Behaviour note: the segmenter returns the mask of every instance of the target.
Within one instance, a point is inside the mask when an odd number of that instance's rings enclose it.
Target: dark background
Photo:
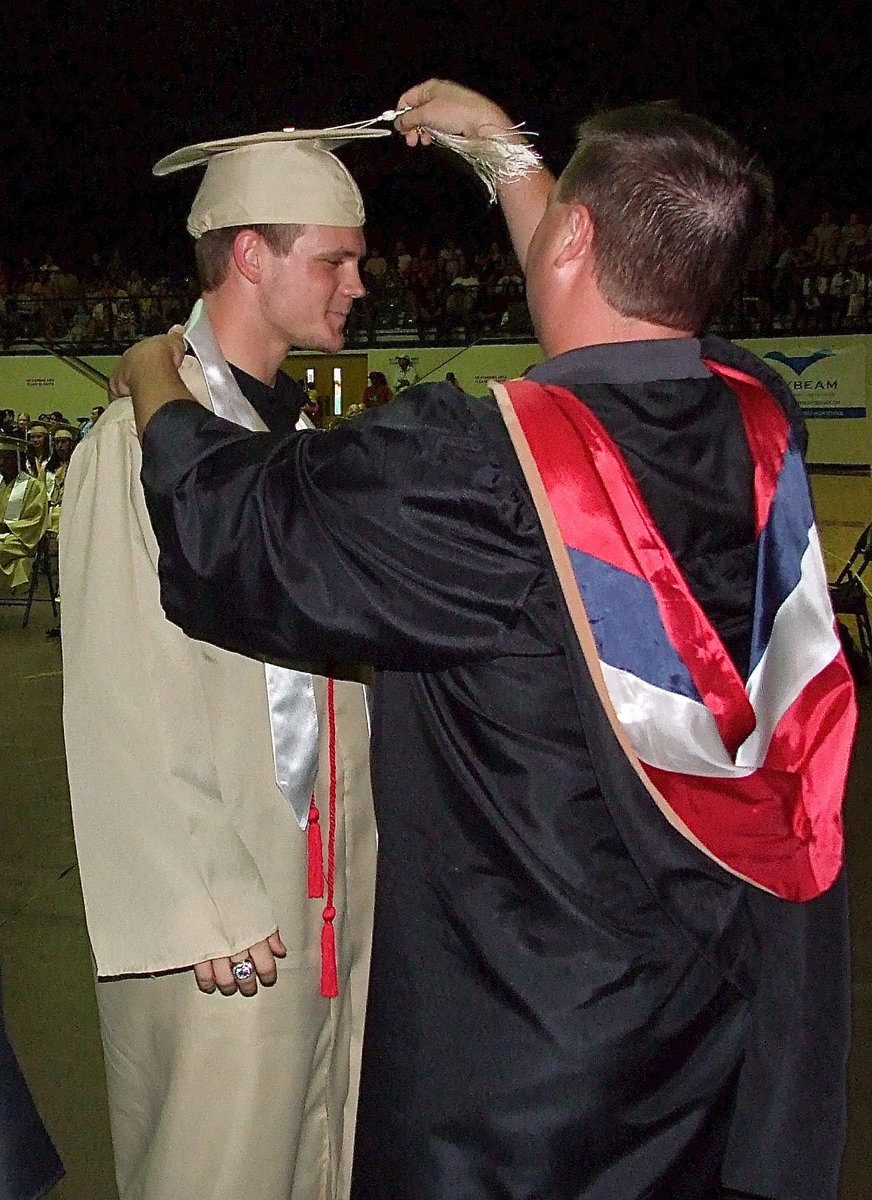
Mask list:
[[[148,3],[15,4],[8,0],[1,18],[3,56],[0,143],[0,255],[13,261],[49,252],[74,264],[96,250],[105,256],[118,247],[127,263],[161,271],[191,254],[182,227],[200,172],[154,180],[149,168],[161,155],[189,142],[291,125],[302,127],[365,119],[393,105],[402,89],[434,74],[453,78],[488,93],[536,132],[548,163],[559,170],[571,149],[572,126],[592,110],[647,99],[673,99],[721,123],[747,143],[775,175],[780,218],[797,234],[810,227],[826,204],[842,219],[855,209],[870,213],[870,25],[868,7],[852,0],[741,5],[699,0],[538,5],[495,0],[344,3],[252,3],[152,0]],[[368,150],[352,147],[342,153],[368,196],[370,242],[441,237],[459,228],[485,235],[499,226],[477,183],[433,152],[410,152],[395,138]]]

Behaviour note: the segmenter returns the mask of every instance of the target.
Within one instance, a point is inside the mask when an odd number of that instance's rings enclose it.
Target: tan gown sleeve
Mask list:
[[[116,401],[96,430],[75,450],[67,475],[60,535],[65,734],[74,825],[88,928],[100,976],[160,972],[238,951],[267,936],[279,923],[254,856],[237,830],[232,803],[224,795],[211,710],[215,651],[187,638],[162,615],[156,571],[157,551],[139,482],[140,454],[129,401]],[[261,666],[228,654],[227,671],[239,663],[239,720],[263,723],[264,691]],[[273,778],[268,803],[285,805]]]

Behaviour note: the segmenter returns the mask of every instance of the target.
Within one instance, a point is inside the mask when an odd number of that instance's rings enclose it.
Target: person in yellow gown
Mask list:
[[[21,468],[19,442],[10,438],[1,438],[0,443],[0,582],[8,589],[18,588],[28,581],[39,541],[45,529],[47,518],[47,497],[45,487],[41,480],[28,474]]]

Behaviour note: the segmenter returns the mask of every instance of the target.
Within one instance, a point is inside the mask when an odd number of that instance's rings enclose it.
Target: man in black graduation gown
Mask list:
[[[784,1200],[834,1200],[843,1135],[847,1010],[847,934],[842,880],[806,904],[780,899],[723,867],[661,816],[624,752],[578,646],[528,486],[495,404],[441,384],[410,388],[401,399],[331,434],[250,435],[188,403],[175,371],[179,347],[158,339],[131,351],[120,369],[144,434],[144,484],[160,546],[163,602],[168,615],[194,637],[269,656],[316,657],[322,647],[374,664],[373,775],[380,835],[375,932],[355,1167],[356,1200],[697,1200],[734,1193]],[[526,278],[530,308],[547,359],[527,379],[565,387],[584,400],[620,448],[662,536],[737,669],[747,673],[754,597],[753,462],[735,398],[711,365],[733,366],[764,384],[796,430],[801,420],[783,384],[748,354],[697,334],[740,268],[766,205],[766,183],[730,138],[698,119],[653,105],[597,118],[581,129],[579,149],[557,185],[544,169],[500,188],[500,197]],[[510,129],[512,121],[486,99],[433,81],[402,96],[400,126],[414,144],[419,125],[474,137]]]
[[[0,993],[0,1197],[10,1200],[33,1200],[46,1194],[64,1176],[64,1169],[37,1111],[6,1033]]]

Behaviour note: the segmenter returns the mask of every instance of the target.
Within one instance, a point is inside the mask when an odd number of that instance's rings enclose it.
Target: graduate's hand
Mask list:
[[[154,412],[168,402],[175,399],[195,399],[181,381],[179,369],[186,354],[182,326],[174,326],[168,334],[149,338],[136,344],[125,351],[109,383],[109,394],[112,399],[132,397],[138,433],[140,437]]]
[[[502,109],[483,95],[447,80],[432,79],[406,90],[395,105],[397,110],[410,106],[410,110],[395,119],[395,128],[404,135],[408,145],[431,144],[431,135],[418,127],[427,126],[443,133],[463,135],[469,137],[483,137],[508,130],[515,124]]]
[[[256,995],[259,983],[265,986],[275,985],[277,978],[276,958],[285,958],[287,951],[277,930],[267,938],[254,944],[246,951],[241,951],[231,956],[218,958],[195,964],[193,968],[197,984],[201,991],[210,994],[217,990],[227,997],[237,992],[245,996]],[[232,966],[248,959],[254,965],[255,973],[245,980],[237,980],[233,973]]]

